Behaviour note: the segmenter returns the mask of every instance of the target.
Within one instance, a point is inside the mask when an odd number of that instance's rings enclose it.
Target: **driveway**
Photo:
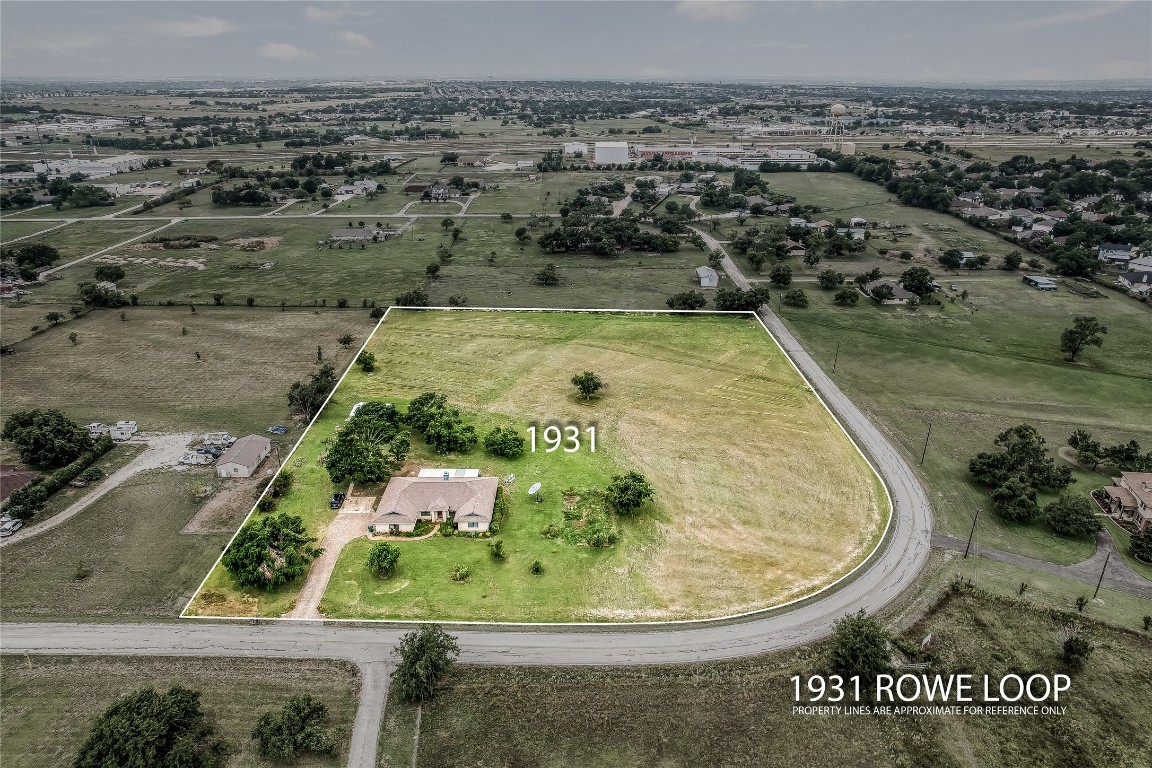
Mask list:
[[[341,552],[350,541],[365,535],[375,511],[367,512],[340,512],[329,525],[320,544],[324,551],[312,564],[303,586],[293,609],[281,618],[306,619],[318,619],[323,618],[317,610]]]

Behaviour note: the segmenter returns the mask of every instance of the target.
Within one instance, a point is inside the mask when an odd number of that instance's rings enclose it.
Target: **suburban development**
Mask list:
[[[435,18],[419,3],[10,3],[3,7],[0,103],[0,761],[6,766],[727,766],[1149,766],[1152,758],[1152,239],[1152,69],[1149,5],[1005,2],[992,28],[977,2],[834,5],[869,40],[932,20],[933,40],[897,52],[828,31],[823,3],[440,3]],[[984,40],[997,51],[954,72],[950,61]],[[59,41],[53,62],[38,60],[28,40]],[[577,38],[612,51],[593,63]],[[694,51],[664,47],[696,34]]]

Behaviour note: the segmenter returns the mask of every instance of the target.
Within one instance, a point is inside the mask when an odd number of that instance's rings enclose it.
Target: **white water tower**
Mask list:
[[[847,113],[847,109],[845,105],[837,103],[832,105],[829,109],[830,115],[830,137],[833,149],[838,152],[842,151],[843,144],[844,128],[843,116]]]

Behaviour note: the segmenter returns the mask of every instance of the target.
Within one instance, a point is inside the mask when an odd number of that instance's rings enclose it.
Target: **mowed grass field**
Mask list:
[[[198,488],[215,483],[211,467],[180,472],[154,470],[129,479],[55,530],[5,547],[0,562],[0,581],[3,585],[0,617],[5,621],[98,621],[167,619],[176,617],[228,540],[229,533],[187,534],[181,532],[203,504],[197,500]]]
[[[967,301],[912,309],[878,306],[865,300],[852,310],[833,306],[830,291],[808,290],[811,306],[804,310],[779,308],[788,325],[827,372],[836,364],[835,381],[882,425],[907,454],[918,463],[930,423],[932,431],[922,472],[931,490],[937,530],[966,538],[976,509],[990,510],[987,490],[970,481],[967,462],[979,452],[992,450],[997,433],[1024,422],[1037,426],[1054,452],[1075,428],[1086,428],[1107,445],[1133,439],[1152,446],[1152,375],[1146,363],[1152,357],[1151,308],[1115,293],[1089,300],[1064,289],[1049,294],[1030,290],[1017,276],[991,270],[954,280],[971,295]],[[980,540],[984,545],[1064,564],[1079,561],[1093,553],[1094,541],[1057,536],[1040,521],[1025,525],[1009,523],[987,513],[981,517]],[[1059,336],[1076,315],[1096,315],[1109,330],[1102,348],[1091,348],[1074,364],[1067,363],[1059,349]],[[1075,472],[1075,492],[1083,493],[1110,481],[1102,473]]]
[[[342,371],[372,326],[366,310],[321,312],[239,307],[200,307],[194,315],[187,307],[128,307],[122,322],[119,310],[95,311],[16,344],[16,354],[5,357],[0,376],[3,393],[2,414],[31,407],[59,408],[81,422],[135,419],[143,431],[226,430],[241,436],[287,420],[290,416],[286,395],[289,386],[317,369],[316,350],[320,345],[325,359]],[[356,339],[351,349],[344,349],[336,340],[346,332]],[[77,344],[70,343],[69,332],[77,333]]]
[[[1135,725],[1152,717],[1152,673],[1145,662],[1152,650],[1150,636],[1087,623],[1097,649],[1059,704],[1068,706],[1063,716],[847,716],[793,714],[793,675],[827,674],[819,645],[731,663],[612,669],[462,666],[453,671],[435,698],[418,709],[392,695],[382,725],[379,767],[462,768],[473,765],[612,768],[693,768],[704,765],[787,768],[906,766],[941,768],[996,765],[1006,768],[1065,768],[1072,765],[1146,765],[1152,754],[1149,732]],[[1068,673],[1059,658],[1064,616],[991,595],[964,593],[943,604],[900,636],[913,647],[930,632],[936,661],[923,674],[989,674],[995,679],[1012,672]]]
[[[597,453],[530,453],[516,460],[496,459],[478,448],[469,455],[436,457],[416,440],[412,456],[421,466],[468,466],[496,476],[515,475],[510,513],[500,534],[511,554],[505,563],[491,559],[484,541],[461,538],[403,542],[400,568],[390,580],[377,580],[364,568],[367,540],[353,542],[343,551],[320,609],[330,617],[540,621],[664,620],[718,616],[768,607],[816,591],[849,571],[869,554],[883,532],[889,511],[886,495],[870,468],[759,324],[748,317],[393,310],[367,347],[377,355],[379,370],[369,376],[353,368],[290,465],[300,474],[282,509],[302,516],[319,539],[332,518],[326,502],[334,488],[314,459],[356,401],[381,400],[402,404],[423,391],[443,391],[484,434],[490,427],[555,421],[597,425]],[[656,499],[634,518],[620,521],[621,539],[614,548],[601,551],[542,537],[540,528],[562,520],[562,489],[604,487],[613,475],[632,469],[642,472],[655,487]],[[222,606],[260,615],[278,615],[292,606],[290,594],[242,594],[218,568],[193,607],[194,613],[213,614]],[[581,370],[595,370],[607,384],[602,397],[587,405],[578,400],[569,379]],[[468,584],[452,583],[448,572],[457,561],[473,569]],[[525,492],[534,481],[544,483],[544,503],[534,503]],[[528,566],[538,558],[546,568],[543,576],[530,575]]]
[[[305,768],[335,767],[345,763],[358,698],[359,677],[355,666],[345,662],[322,660],[144,657],[71,657],[6,655],[1,658],[3,706],[0,710],[4,738],[0,746],[0,761],[8,768],[36,768],[72,765],[95,719],[120,697],[151,686],[163,694],[176,684],[202,693],[200,703],[217,736],[227,742],[232,751],[226,763],[230,768],[267,768],[278,764],[260,757],[250,733],[262,713],[282,707],[290,698],[307,692],[329,707],[328,723],[336,732],[339,754],[333,757],[303,756],[291,764]]]

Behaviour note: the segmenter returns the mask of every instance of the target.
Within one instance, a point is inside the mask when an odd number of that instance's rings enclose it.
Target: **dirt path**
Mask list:
[[[340,554],[346,544],[365,534],[375,512],[368,512],[340,512],[329,526],[320,545],[325,552],[313,562],[293,609],[284,614],[282,618],[318,619],[322,617],[317,610]]]
[[[60,525],[104,496],[130,477],[145,471],[176,466],[188,445],[197,435],[190,433],[172,434],[138,434],[128,444],[146,443],[147,447],[142,453],[119,470],[110,475],[94,490],[63,511],[43,522],[25,527],[6,539],[0,541],[0,548],[34,536]]]

